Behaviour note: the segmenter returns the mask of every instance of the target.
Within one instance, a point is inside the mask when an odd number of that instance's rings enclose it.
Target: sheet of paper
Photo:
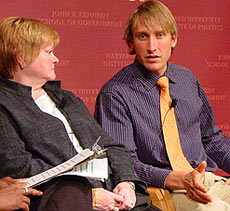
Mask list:
[[[76,155],[70,159],[64,162],[59,165],[41,173],[37,175],[31,177],[26,180],[25,182],[28,184],[27,187],[32,187],[36,185],[38,185],[47,181],[65,172],[69,171],[74,168],[74,167],[82,162],[87,159],[95,153],[88,149],[85,149],[80,153]]]
[[[102,158],[104,159],[94,159],[88,162],[86,162],[75,167],[74,168],[73,170],[60,175],[74,175],[86,177],[94,179],[103,180],[108,178],[108,159],[106,158]]]

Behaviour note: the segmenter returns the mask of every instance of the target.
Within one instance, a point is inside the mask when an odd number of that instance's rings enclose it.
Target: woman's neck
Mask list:
[[[45,91],[44,90],[42,87],[46,82],[47,81],[37,81],[36,78],[26,77],[24,75],[20,74],[15,74],[13,78],[14,79],[9,79],[11,80],[18,83],[28,86],[32,87],[32,89],[31,94],[33,99],[35,100],[40,97],[40,96],[44,94]]]
[[[32,91],[31,95],[32,93],[32,97],[35,101],[37,99],[45,93],[44,89],[40,87],[38,88],[33,88],[32,86]]]

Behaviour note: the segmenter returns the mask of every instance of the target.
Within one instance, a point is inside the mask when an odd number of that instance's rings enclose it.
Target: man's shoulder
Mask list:
[[[168,63],[169,67],[170,70],[173,71],[182,71],[180,72],[190,73],[188,74],[192,73],[191,70],[186,67],[176,64],[172,63]]]
[[[135,79],[134,65],[132,64],[129,65],[124,67],[118,72],[109,80],[104,84],[101,90],[102,91],[112,91],[123,88],[128,87]]]
[[[196,81],[196,78],[192,72],[191,70],[186,67],[179,65],[171,63],[168,63],[168,70],[170,75],[172,75],[178,79],[185,78],[195,79]]]

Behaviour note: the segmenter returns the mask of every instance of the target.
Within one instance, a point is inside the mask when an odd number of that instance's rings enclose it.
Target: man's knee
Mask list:
[[[189,198],[187,194],[172,193],[172,197],[176,211],[192,211],[190,210],[197,211],[230,211],[230,205],[226,202],[218,198],[214,197],[212,202],[207,204],[203,204],[195,201]]]

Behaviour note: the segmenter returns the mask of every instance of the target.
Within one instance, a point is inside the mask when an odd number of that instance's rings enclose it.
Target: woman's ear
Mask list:
[[[24,69],[25,67],[25,59],[23,54],[21,53],[19,53],[16,58],[17,58],[18,66],[19,64],[20,69]]]

